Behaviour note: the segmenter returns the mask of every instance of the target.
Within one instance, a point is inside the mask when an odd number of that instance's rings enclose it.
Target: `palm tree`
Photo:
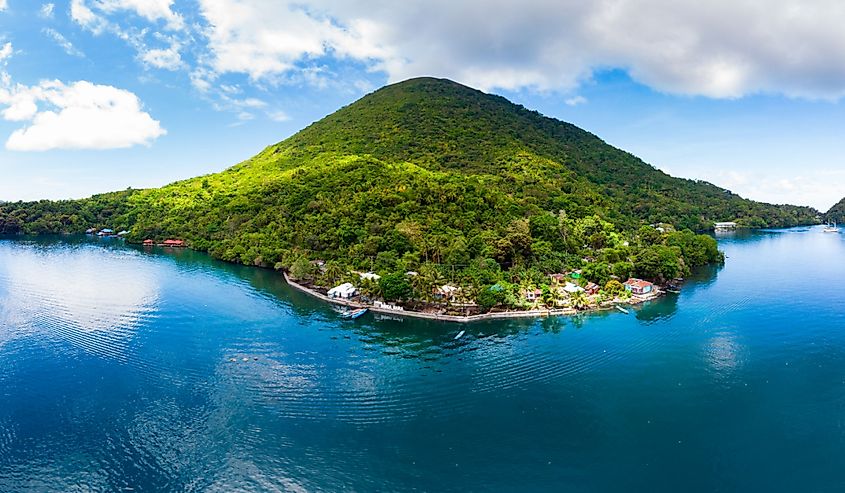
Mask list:
[[[420,268],[418,276],[420,288],[422,289],[422,294],[425,300],[430,300],[432,295],[433,290],[437,287],[442,285],[445,281],[436,265],[429,263],[425,263]]]
[[[330,284],[333,285],[342,277],[344,273],[343,269],[338,262],[334,261],[330,261],[325,264],[325,270],[323,274],[324,279]]]
[[[586,309],[589,305],[589,301],[586,295],[582,291],[578,291],[570,294],[570,303],[573,308],[578,309]]]

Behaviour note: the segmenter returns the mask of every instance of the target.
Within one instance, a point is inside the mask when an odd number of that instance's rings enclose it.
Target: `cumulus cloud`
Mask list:
[[[173,0],[99,0],[91,4],[100,11],[106,14],[109,14],[122,11],[131,12],[151,22],[163,21],[168,29],[175,30],[182,29],[184,25],[183,17],[172,9]],[[85,5],[81,0],[77,3]]]
[[[200,12],[207,22],[211,67],[217,73],[244,73],[257,80],[298,70],[313,60],[325,55],[364,61],[371,69],[384,71],[392,82],[419,75],[445,76],[480,88],[569,90],[592,77],[596,70],[616,67],[627,71],[637,80],[662,92],[734,99],[751,93],[768,92],[808,98],[839,98],[845,95],[845,64],[833,62],[845,58],[845,5],[837,0],[797,3],[790,0],[713,0],[709,2],[678,2],[666,0],[525,0],[519,3],[508,0],[436,0],[399,2],[384,0],[313,0],[307,3],[269,0],[200,0]]]
[[[208,32],[209,48],[213,56],[212,67],[218,73],[234,72],[247,74],[254,79],[280,74],[291,70],[302,58],[314,58],[326,55],[329,50],[341,56],[352,56],[356,58],[383,57],[388,53],[369,44],[366,38],[355,30],[355,21],[346,27],[337,26],[327,15],[319,15],[294,2],[267,0],[240,1],[236,0],[200,0],[201,13],[209,24]]]
[[[169,47],[162,49],[148,49],[140,54],[141,60],[147,65],[156,68],[174,71],[178,69],[182,64],[182,60],[179,51],[179,45],[175,43]]]
[[[105,85],[97,85],[87,81],[81,81],[68,85],[58,81],[46,81],[30,87],[20,85],[0,89],[0,105],[6,106],[2,113],[4,119],[11,121],[28,122],[28,126],[15,130],[6,142],[7,149],[21,151],[43,151],[55,149],[102,149],[125,148],[140,144],[147,145],[166,133],[159,123],[143,110],[140,101],[136,95],[128,91]]]
[[[0,11],[3,11],[7,9],[7,0],[0,0]]]

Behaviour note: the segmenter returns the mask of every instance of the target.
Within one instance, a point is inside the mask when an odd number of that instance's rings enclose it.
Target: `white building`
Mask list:
[[[334,298],[340,298],[347,299],[352,297],[356,294],[356,290],[355,286],[350,283],[345,283],[331,289],[327,293],[329,297]]]
[[[382,277],[372,272],[367,272],[365,273],[361,273],[359,274],[361,279],[365,279],[375,281],[377,281]]]

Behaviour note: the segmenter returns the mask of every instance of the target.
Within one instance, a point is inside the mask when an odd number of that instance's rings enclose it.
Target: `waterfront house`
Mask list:
[[[538,288],[532,288],[530,289],[523,289],[520,293],[525,300],[530,303],[536,302],[542,298],[542,290]]]
[[[584,292],[584,288],[581,287],[571,282],[567,282],[561,289],[566,293],[568,294],[572,294],[578,292]]]
[[[738,227],[736,222],[716,222],[715,225],[715,230],[718,231],[727,231],[734,230]]]
[[[654,291],[654,287],[653,283],[641,279],[633,278],[629,278],[624,284],[625,289],[635,295],[643,295],[648,294]]]
[[[154,245],[154,241],[151,239],[145,239],[143,242],[143,246],[152,246]]]
[[[166,247],[184,247],[186,246],[184,240],[170,239],[163,241],[162,245]]]
[[[344,283],[331,289],[327,293],[330,298],[336,298],[347,299],[351,298],[355,295],[356,291],[355,286],[350,283]]]
[[[112,229],[104,228],[106,229],[102,229],[98,234],[100,236],[110,236],[114,234],[114,232]]]
[[[460,288],[447,284],[442,286],[436,287],[434,290],[434,294],[436,298],[446,300],[452,300],[460,290]]]

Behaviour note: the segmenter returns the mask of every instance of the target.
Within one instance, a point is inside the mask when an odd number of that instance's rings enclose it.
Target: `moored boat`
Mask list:
[[[368,308],[362,308],[344,313],[341,315],[345,318],[350,319],[355,319],[365,314],[368,310]]]

